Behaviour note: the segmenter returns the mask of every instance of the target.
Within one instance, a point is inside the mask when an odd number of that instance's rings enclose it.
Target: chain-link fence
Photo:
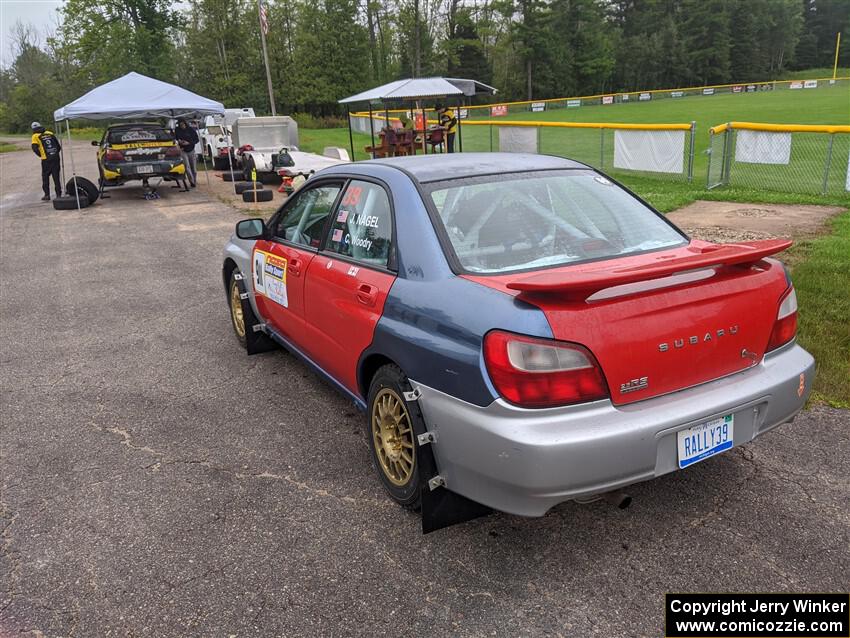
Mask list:
[[[711,143],[707,180],[707,187],[732,186],[785,192],[819,194],[850,194],[850,126],[783,125],[733,122],[710,128]]]
[[[802,95],[813,90],[846,90],[850,84],[850,77],[831,79],[790,80],[705,86],[593,95],[470,106],[461,108],[461,116],[470,119],[487,119],[495,117],[524,117],[532,113],[545,117],[544,112],[556,110],[572,110],[587,106],[642,103],[664,100],[675,100],[692,96],[700,96],[708,99],[713,95],[759,93],[778,91],[799,91]]]
[[[582,162],[611,174],[637,174],[667,180],[692,180],[694,159],[695,126],[694,122],[678,124],[631,124],[515,121],[483,122],[468,120],[461,125],[463,151],[500,151],[540,153],[560,156]]]

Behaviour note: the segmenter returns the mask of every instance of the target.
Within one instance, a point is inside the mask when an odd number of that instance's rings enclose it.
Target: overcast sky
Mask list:
[[[11,62],[10,35],[13,25],[19,20],[26,24],[32,25],[37,31],[41,39],[40,43],[44,44],[45,34],[54,31],[59,21],[58,8],[63,4],[61,0],[0,0],[0,58],[2,58],[2,66],[7,67]]]

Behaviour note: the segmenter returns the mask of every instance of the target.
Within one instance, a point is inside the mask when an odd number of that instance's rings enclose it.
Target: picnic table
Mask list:
[[[445,128],[440,126],[426,129],[383,128],[379,133],[380,143],[374,146],[366,146],[364,150],[375,158],[414,155],[420,150],[427,154],[429,145],[432,153],[436,152],[436,147],[439,146],[442,152],[445,136]]]

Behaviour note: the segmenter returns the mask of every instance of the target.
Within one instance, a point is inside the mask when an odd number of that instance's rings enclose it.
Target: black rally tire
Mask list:
[[[236,182],[242,180],[243,174],[239,171],[225,171],[222,175],[223,180],[226,182]]]
[[[374,466],[380,480],[390,497],[404,508],[417,511],[421,508],[421,489],[428,479],[424,474],[428,465],[423,460],[423,454],[420,450],[417,437],[426,432],[425,424],[417,401],[406,401],[403,393],[411,391],[409,381],[400,368],[393,364],[387,364],[376,372],[370,384],[367,403],[367,431],[368,443]],[[403,448],[412,451],[413,465],[409,477],[400,485],[397,477],[391,478],[381,457],[376,449],[375,420],[380,411],[376,404],[387,396],[403,405],[410,427],[409,439],[405,434],[404,439],[412,444],[412,448]]]
[[[269,190],[258,190],[251,189],[242,191],[242,197],[244,202],[267,202],[273,200],[273,191]]]
[[[253,189],[258,190],[263,190],[264,186],[259,182],[247,182],[244,181],[240,182],[236,182],[234,186],[236,194],[240,194],[247,190]]]
[[[65,187],[65,192],[69,194],[73,194],[74,188],[74,183],[76,178],[76,188],[85,193],[88,199],[90,204],[95,202],[98,198],[99,194],[99,188],[91,181],[85,178],[77,176],[78,177],[69,179]]]
[[[77,197],[73,194],[55,198],[52,200],[53,208],[57,210],[74,210],[78,208]],[[88,207],[89,203],[88,197],[83,193],[79,193],[79,204],[80,208]]]

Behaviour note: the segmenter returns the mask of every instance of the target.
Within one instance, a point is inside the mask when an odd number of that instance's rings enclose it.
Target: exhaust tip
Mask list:
[[[621,491],[614,491],[603,494],[603,497],[606,501],[615,506],[621,510],[627,509],[631,504],[633,499],[632,499],[631,495]]]

